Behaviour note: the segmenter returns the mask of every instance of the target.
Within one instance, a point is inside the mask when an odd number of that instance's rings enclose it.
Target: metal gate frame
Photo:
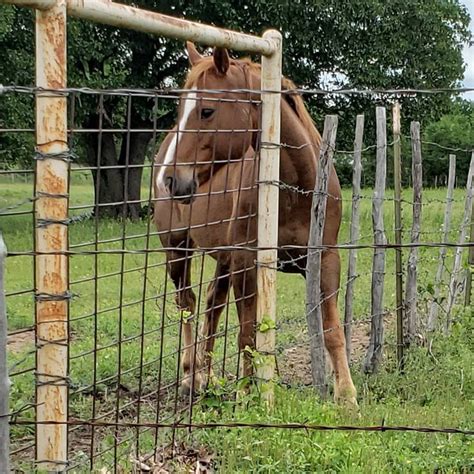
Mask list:
[[[260,322],[276,318],[276,273],[278,221],[278,187],[271,184],[279,181],[280,104],[282,37],[278,31],[270,30],[258,37],[175,18],[106,0],[0,0],[0,3],[7,3],[36,9],[36,87],[40,89],[36,94],[36,193],[35,198],[36,334],[37,354],[36,377],[36,461],[40,470],[60,472],[67,467],[69,313],[68,236],[68,193],[69,187],[68,164],[70,153],[67,134],[67,94],[63,91],[67,86],[67,15],[92,21],[176,39],[189,40],[211,46],[225,47],[262,55],[262,144],[259,169],[257,278],[257,328],[256,347],[260,354],[257,374],[263,399],[270,407],[273,402],[273,393],[275,333],[274,324],[267,324],[271,329],[259,332]]]

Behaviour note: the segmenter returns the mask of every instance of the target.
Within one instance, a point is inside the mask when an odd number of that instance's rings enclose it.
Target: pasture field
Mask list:
[[[423,344],[410,350],[404,375],[397,373],[395,358],[395,251],[386,251],[386,279],[384,300],[387,325],[385,359],[379,374],[369,377],[360,374],[360,363],[369,326],[364,322],[370,315],[371,250],[358,251],[354,307],[358,341],[354,346],[352,368],[359,395],[360,412],[355,415],[329,402],[321,404],[305,381],[309,370],[303,363],[294,365],[295,350],[306,361],[307,334],[304,312],[304,280],[298,276],[278,274],[278,363],[282,376],[277,388],[275,412],[268,414],[250,394],[236,404],[232,399],[237,387],[232,376],[237,370],[236,334],[237,324],[234,305],[223,315],[215,355],[216,383],[192,409],[192,419],[195,423],[231,421],[274,423],[295,422],[330,425],[397,425],[474,428],[473,309],[455,306],[455,324],[448,338],[437,333],[430,352]],[[172,284],[165,279],[163,252],[127,254],[75,255],[70,260],[71,290],[75,295],[70,304],[70,329],[71,417],[87,420],[93,417],[112,422],[119,407],[121,421],[155,421],[158,405],[161,422],[189,421],[192,408],[183,400],[176,402],[173,381],[177,379],[180,316],[175,308]],[[112,428],[97,428],[96,449],[105,453],[97,460],[96,468],[112,465],[114,438],[124,442],[117,447],[124,473],[132,470],[138,432],[142,456],[153,450],[156,441],[163,446],[171,441],[209,456],[219,472],[291,473],[310,472],[471,472],[474,468],[474,444],[466,435],[406,433],[325,432],[302,430],[235,428],[185,430],[120,428],[117,434]],[[103,241],[98,250],[159,248],[158,238],[152,235],[147,245],[147,221],[123,222],[107,220],[81,219],[69,226],[71,251],[94,251],[96,234]],[[9,340],[9,353],[12,376],[11,409],[15,411],[34,401],[34,333],[25,331]],[[440,242],[446,189],[423,190],[422,242]],[[0,217],[0,229],[10,252],[27,251],[33,249],[32,216]],[[419,252],[418,279],[419,312],[424,321],[437,267],[439,248],[421,248]],[[31,292],[7,297],[9,330],[34,327],[33,296]],[[33,288],[33,258],[29,256],[7,258],[7,293]],[[91,432],[82,428],[72,428],[70,447],[78,466],[72,472],[86,472],[88,454]],[[33,196],[32,183],[0,181],[0,209]],[[93,194],[88,174],[72,173],[71,206],[93,203]],[[371,189],[364,189],[361,204],[361,243],[372,243]],[[193,261],[193,282],[209,281],[213,273],[213,261],[198,255]],[[450,241],[457,241],[464,205],[464,190],[456,189]],[[13,449],[32,440],[33,426],[12,425]],[[411,190],[403,191],[404,241],[408,241],[411,222]],[[340,243],[348,242],[351,190],[344,190],[344,212]],[[388,242],[393,242],[393,201],[387,199],[384,211]],[[32,451],[16,454],[16,465],[27,473]],[[179,456],[175,460],[165,463],[170,472],[188,472]],[[348,251],[341,251],[344,290]],[[34,411],[26,408],[17,418],[33,419]],[[454,250],[449,248],[446,267],[451,269]],[[344,299],[342,291],[338,302],[342,315]],[[195,289],[202,304],[206,294]],[[18,209],[31,210],[31,202]],[[135,237],[122,242],[122,234]],[[136,396],[142,397],[137,411]],[[170,388],[157,394],[168,383]],[[99,279],[93,279],[97,267]],[[404,250],[404,264],[409,253]]]

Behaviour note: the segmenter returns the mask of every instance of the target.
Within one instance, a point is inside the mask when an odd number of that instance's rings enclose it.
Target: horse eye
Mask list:
[[[208,108],[203,108],[201,111],[201,119],[207,119],[211,117],[214,113],[214,109]]]

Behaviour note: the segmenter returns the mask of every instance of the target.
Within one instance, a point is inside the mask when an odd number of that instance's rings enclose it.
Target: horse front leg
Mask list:
[[[337,250],[329,250],[322,253],[321,264],[321,290],[324,300],[322,305],[323,325],[325,345],[331,359],[335,380],[334,391],[335,401],[347,405],[357,406],[357,393],[352,380],[346,353],[344,332],[340,320],[339,312],[337,306],[337,297],[339,289],[340,275],[340,259]]]
[[[240,363],[241,361],[240,377],[249,377],[253,375],[253,366],[252,353],[255,348],[256,322],[256,292],[257,272],[255,262],[255,254],[251,252],[235,251],[232,260],[232,285],[234,289],[235,300],[237,308],[240,326],[239,339]]]
[[[176,288],[176,293],[175,300],[180,313],[183,338],[183,351],[181,359],[181,363],[183,374],[180,390],[183,395],[188,395],[192,393],[193,387],[197,381],[193,381],[194,367],[194,354],[193,321],[196,309],[196,297],[191,287],[191,266],[192,252],[174,250],[167,252],[167,266],[169,274]]]
[[[218,259],[216,265],[215,276],[209,285],[207,294],[206,307],[201,333],[201,340],[198,349],[196,370],[200,375],[200,380],[201,386],[196,388],[205,389],[209,379],[212,375],[212,353],[214,348],[217,329],[220,317],[226,305],[230,286],[230,267],[221,260],[223,259]]]

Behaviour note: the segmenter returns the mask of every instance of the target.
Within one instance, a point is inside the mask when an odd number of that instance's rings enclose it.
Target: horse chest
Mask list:
[[[311,200],[304,196],[297,193],[285,191],[280,193],[279,218],[279,245],[307,245],[309,232],[310,218]]]

